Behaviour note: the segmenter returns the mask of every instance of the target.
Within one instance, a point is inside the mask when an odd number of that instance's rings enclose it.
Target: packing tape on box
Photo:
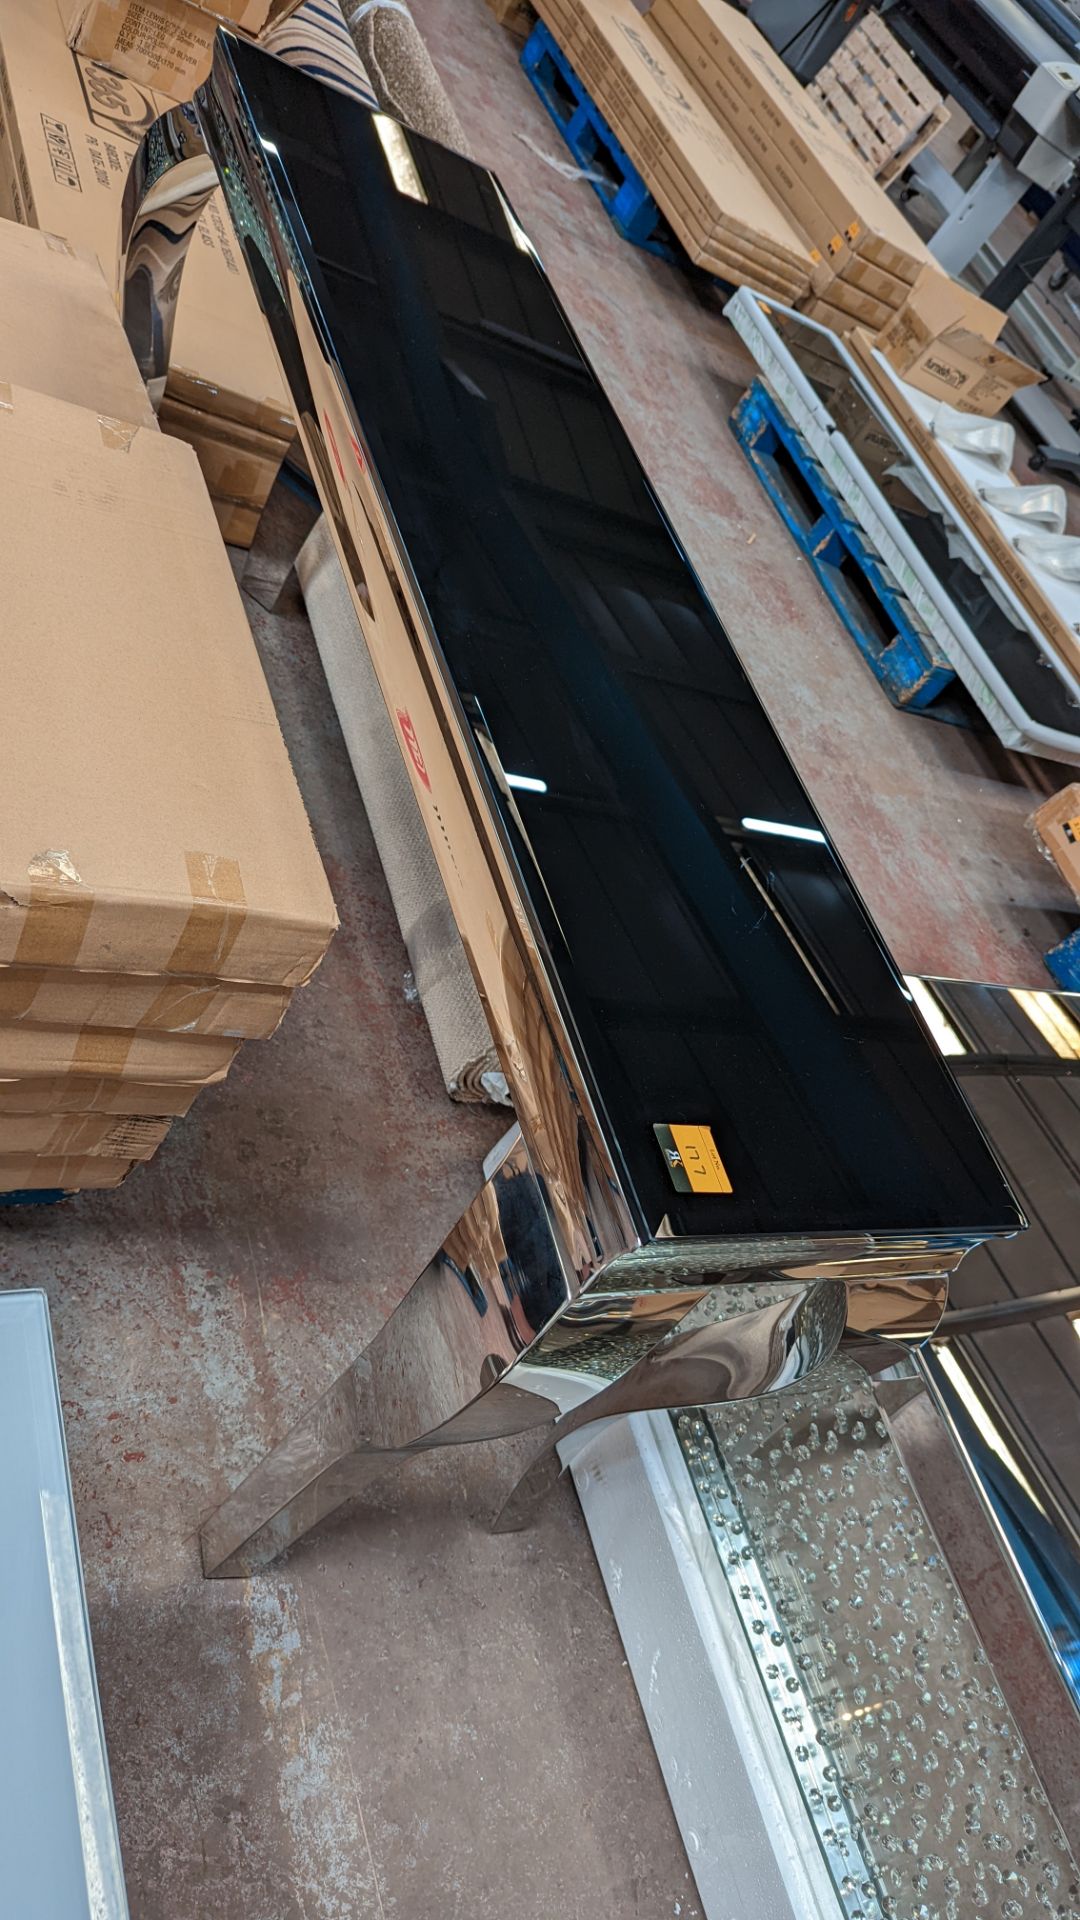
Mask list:
[[[246,919],[246,898],[239,863],[233,858],[188,850],[184,856],[191,890],[195,903],[164,971],[170,973],[212,977],[221,975]]]
[[[12,386],[8,382],[0,381],[0,410],[14,412],[14,403],[12,393]]]
[[[107,449],[127,452],[140,429],[137,424],[133,424],[114,418],[98,415],[98,423],[103,443]]]
[[[210,1009],[220,989],[214,984],[199,985],[191,982],[176,980],[164,985],[137,1024],[138,1029],[174,1033],[198,1029],[198,1023]]]
[[[17,968],[13,966],[0,969],[0,1024],[16,1021],[24,1017],[31,1009],[39,991],[46,981],[48,974],[45,968]]]
[[[75,250],[69,241],[59,235],[49,232],[43,232],[41,236],[45,243],[46,247],[55,252],[66,254],[71,257],[75,257]]]
[[[40,855],[31,865],[30,894],[11,965],[32,975],[46,968],[76,968],[95,903],[94,893],[84,887],[66,855],[55,851]],[[247,917],[246,897],[238,861],[229,857],[189,851],[183,856],[194,904],[162,972],[210,978],[221,975]],[[19,985],[6,983],[0,987],[0,1018],[8,1004],[3,995],[12,995],[10,1005],[16,1016],[28,1010]]]
[[[13,965],[32,969],[75,966],[84,941],[94,904],[94,895],[77,880],[72,881],[64,866],[65,855],[45,854],[31,864],[41,872],[47,870],[53,878],[31,877],[29,900],[13,957]]]
[[[97,1077],[114,1078],[121,1077],[135,1037],[134,1029],[126,1033],[113,1030],[84,1028],[79,1031],[73,1047],[71,1072],[77,1075],[92,1074]]]

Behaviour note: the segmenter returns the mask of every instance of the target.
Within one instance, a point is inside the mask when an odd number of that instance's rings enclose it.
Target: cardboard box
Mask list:
[[[178,102],[187,101],[209,75],[218,20],[185,0],[61,0],[61,11],[70,48],[84,58],[110,66],[133,81]]]
[[[792,291],[809,286],[810,249],[791,221],[761,185],[752,170],[630,0],[542,0],[539,9],[609,120],[693,259],[710,265],[713,237],[751,251],[792,283]]]
[[[958,519],[973,530],[1025,606],[1049,647],[1056,651],[1074,675],[1080,674],[1080,640],[1039,585],[1037,580],[967,484],[919,414],[899,377],[877,358],[873,339],[857,328],[849,335],[847,345],[881,402],[884,417],[894,416],[927,465],[946,489]]]
[[[10,406],[0,409],[0,523],[5,526],[4,609],[0,646],[4,687],[5,747],[0,766],[0,964],[189,976],[291,987],[305,980],[320,962],[336,925],[336,914],[231,569],[195,457],[187,446],[149,429],[111,429],[85,410],[13,387]]]
[[[869,294],[887,307],[894,310],[900,306],[907,297],[910,289],[910,282],[860,255],[854,255],[846,261],[841,270],[842,279],[849,285]]]
[[[903,380],[932,397],[942,400],[962,411],[985,416],[996,415],[1014,392],[1044,379],[1039,372],[995,344],[1007,316],[953,280],[936,266],[924,269],[903,305],[874,342]]]
[[[273,986],[237,986],[199,979],[137,974],[109,974],[54,967],[1,966],[0,971],[0,1023],[56,1027],[134,1029],[177,1034],[205,1034],[233,1038],[266,1039],[275,1032],[291,999],[290,989]]]
[[[1032,827],[1046,851],[1053,860],[1072,891],[1080,898],[1080,783],[1074,782],[1059,791],[1041,805],[1032,816]]]
[[[250,6],[225,0],[213,8],[204,8],[199,0],[59,0],[69,46],[87,60],[98,60],[140,86],[148,86],[174,100],[188,100],[208,77],[213,57],[213,37],[222,24],[249,38],[260,37],[275,53],[285,43],[293,66],[304,51],[326,82],[373,104],[373,95],[343,16],[330,0],[255,0]]]
[[[202,1090],[202,1085],[178,1083],[167,1085],[81,1076],[43,1077],[13,1080],[0,1079],[0,1113],[34,1115],[44,1113],[95,1113],[156,1118],[181,1116],[187,1113]]]
[[[855,320],[870,329],[879,329],[890,324],[894,310],[860,288],[849,283],[841,273],[833,277],[827,288],[822,290],[821,297],[840,312],[848,317],[848,325]]]
[[[246,550],[251,547],[258,529],[261,510],[230,501],[213,499],[212,504],[222,541],[227,545]]]
[[[535,23],[536,14],[529,0],[485,0],[488,9],[502,26],[519,38],[527,37]]]
[[[242,1043],[214,1036],[177,1036],[104,1029],[54,1029],[18,1025],[0,1028],[0,1081],[68,1080],[98,1083],[124,1081],[150,1083],[157,1087],[213,1084],[224,1079]]]
[[[55,0],[4,0],[0,12],[0,200],[20,223],[54,233],[98,257],[108,286],[115,285],[121,201],[134,145],[171,102],[70,52]],[[221,196],[217,192],[204,211],[190,245],[175,327],[169,389],[174,398],[287,439],[294,428],[284,383]]]
[[[157,420],[96,256],[61,238],[0,218],[0,382],[29,387],[105,415],[154,429]]]
[[[628,0],[544,0],[544,16],[651,187],[655,187],[666,214],[683,218],[695,247],[707,246],[715,235],[770,259],[774,267],[801,277],[807,272],[808,248],[783,213],[763,190],[702,99],[674,71],[669,56]]]
[[[0,1114],[0,1158],[22,1154],[60,1158],[72,1155],[120,1160],[150,1160],[167,1135],[172,1121],[166,1117],[127,1117],[84,1113]]]
[[[134,82],[180,102],[189,101],[211,71],[215,33],[223,25],[248,37],[272,37],[297,10],[304,10],[304,0],[220,0],[213,7],[204,7],[201,0],[59,0],[69,46],[84,58],[103,63]],[[340,76],[349,68],[364,71],[342,21],[338,24],[326,0],[318,0],[303,31],[315,54],[332,49]],[[296,36],[290,34],[290,52],[295,48]]]
[[[836,259],[848,248],[876,260],[881,247],[888,271],[897,272],[897,255],[913,261],[908,280],[929,256],[922,242],[853,150],[842,131],[828,119],[746,15],[721,0],[656,0],[650,16],[721,113],[734,93],[750,112],[741,125],[755,134],[755,165],[812,241]]]
[[[254,37],[261,36],[267,28],[280,22],[296,11],[302,0],[190,0],[196,9],[207,12],[216,19],[243,31]]]
[[[0,1157],[0,1193],[104,1190],[117,1188],[133,1169],[134,1161],[80,1156],[49,1158],[23,1154]]]
[[[843,337],[859,324],[855,318],[827,300],[816,299],[805,304],[801,309],[809,319],[829,328],[839,336]]]
[[[158,415],[158,423],[164,433],[183,440],[194,450],[211,496],[260,510],[265,506],[289,444],[287,440],[230,422],[223,422],[207,410],[180,403],[166,395]]]
[[[851,251],[851,241],[834,222],[826,219],[807,182],[791,166],[769,136],[769,130],[755,118],[752,105],[721,70],[714,58],[700,43],[684,19],[675,0],[657,0],[648,17],[662,43],[679,66],[699,88],[726,133],[730,133],[761,183],[807,237],[807,243],[836,269]]]

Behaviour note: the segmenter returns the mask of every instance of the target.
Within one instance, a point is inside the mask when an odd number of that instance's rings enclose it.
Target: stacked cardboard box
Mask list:
[[[815,282],[818,316],[831,322],[838,314],[870,326],[885,326],[930,257],[919,237],[852,149],[842,129],[826,116],[746,15],[721,0],[655,0],[649,16],[655,32],[700,88],[755,172],[822,256]]]
[[[584,81],[691,258],[722,277],[794,303],[810,292],[813,250],[758,178],[708,104],[681,72],[677,62],[629,0],[538,0],[538,10]]]
[[[70,51],[56,0],[4,0],[0,12],[0,215],[55,233],[97,256],[110,286],[115,283],[121,199],[134,146],[170,101]],[[202,462],[224,533],[238,544],[250,544],[272,479],[292,437],[293,423],[285,386],[220,195],[214,195],[191,243],[177,317],[167,395],[166,427],[182,431]]]
[[[5,526],[4,615],[0,635],[6,723],[0,794],[0,1190],[115,1186],[138,1161],[148,1159],[203,1086],[224,1078],[243,1038],[270,1037],[297,987],[317,967],[337,921],[204,484],[190,449],[160,434],[96,260],[59,240],[0,222],[0,384],[0,512]]]
[[[756,175],[806,237],[818,256],[810,314],[844,331],[856,321],[874,328],[885,326],[930,258],[927,249],[855,152],[840,127],[823,112],[744,13],[720,0],[655,0],[647,18],[667,52],[698,87]]]

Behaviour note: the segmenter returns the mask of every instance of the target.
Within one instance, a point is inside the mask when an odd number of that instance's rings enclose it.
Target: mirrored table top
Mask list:
[[[717,1236],[1011,1231],[1021,1219],[964,1100],[930,1045],[898,977],[528,242],[491,173],[234,41],[227,43],[232,85],[241,97],[249,149],[230,206],[295,396],[305,385],[283,289],[293,276],[305,285],[343,380],[477,754],[477,761],[626,1192],[646,1233]],[[707,1127],[729,1191],[690,1188],[670,1154],[671,1127]]]

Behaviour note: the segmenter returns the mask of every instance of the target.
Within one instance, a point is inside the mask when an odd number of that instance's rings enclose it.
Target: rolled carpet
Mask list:
[[[384,109],[407,126],[463,154],[468,151],[464,131],[422,37],[404,0],[346,0],[345,15],[358,53]]]
[[[334,545],[324,518],[318,521],[298,555],[297,571],[308,614],[405,943],[417,989],[448,1091],[457,1100],[509,1104],[508,1092],[479,997]]]

